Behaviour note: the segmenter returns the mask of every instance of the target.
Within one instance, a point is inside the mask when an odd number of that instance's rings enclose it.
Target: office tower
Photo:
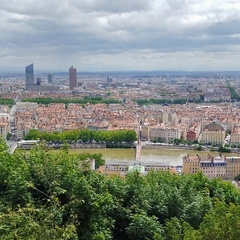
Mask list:
[[[76,67],[75,69],[72,65],[69,69],[69,82],[70,90],[75,89],[73,88],[77,87],[77,80]]]
[[[37,86],[40,86],[41,84],[41,78],[37,77],[39,78],[36,78],[36,82]]]
[[[49,73],[48,76],[48,83],[53,83],[53,77],[52,73]]]
[[[25,67],[25,69],[26,86],[26,90],[29,90],[30,89],[33,84],[34,86],[34,71],[33,64],[31,64]]]
[[[113,80],[114,79],[110,76],[108,76],[107,79],[107,83],[111,84]]]

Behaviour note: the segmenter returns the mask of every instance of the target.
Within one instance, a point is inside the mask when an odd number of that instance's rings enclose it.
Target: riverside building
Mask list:
[[[210,178],[214,178],[216,177],[224,179],[233,180],[236,176],[240,174],[240,157],[224,157],[220,156],[216,157],[213,157],[209,155],[206,157],[201,157],[201,156],[197,154],[196,156],[184,156],[183,159],[183,166],[182,170],[184,174],[194,174],[200,172],[201,172],[206,176]]]

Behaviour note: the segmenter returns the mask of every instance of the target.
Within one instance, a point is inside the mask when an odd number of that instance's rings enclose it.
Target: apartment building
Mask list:
[[[141,128],[141,139],[144,140],[144,139],[147,140],[149,139],[149,135],[150,129],[148,125],[142,125]]]
[[[214,144],[222,144],[224,143],[225,135],[225,127],[218,121],[214,121],[209,124],[207,124],[200,135],[200,137],[199,139],[202,143],[207,144],[209,143]]]
[[[183,157],[183,173],[186,174],[194,174],[200,172],[201,172],[206,176],[210,178],[216,178],[214,177],[231,180],[240,173],[240,157],[223,157],[219,156],[217,157],[213,157],[209,155],[206,157],[201,157],[198,155],[194,156],[187,156]]]
[[[232,147],[233,146],[235,146],[233,145],[238,146],[240,143],[240,129],[239,127],[235,127],[232,132],[231,135],[230,143]]]
[[[234,179],[234,177],[240,174],[240,157],[226,157],[226,177],[224,178],[229,179]]]
[[[6,113],[0,113],[0,134],[5,140],[7,137],[7,135],[10,131],[10,115]]]
[[[176,127],[169,127],[164,124],[161,124],[156,126],[150,127],[149,135],[149,139],[152,140],[156,140],[156,139],[160,141],[168,142],[172,141],[177,138],[180,139],[181,137],[181,129],[180,129]]]

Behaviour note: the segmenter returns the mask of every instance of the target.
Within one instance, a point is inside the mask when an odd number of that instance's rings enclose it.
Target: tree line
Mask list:
[[[227,83],[227,88],[228,88],[231,95],[231,99],[234,100],[240,100],[240,97],[235,90],[234,87],[232,87],[229,81],[225,82]]]
[[[133,143],[136,139],[136,132],[133,130],[124,130],[102,131],[84,129],[82,130],[77,130],[58,132],[53,132],[49,133],[47,132],[43,132],[35,129],[31,129],[24,137],[25,140],[44,140],[48,142],[59,143],[63,143],[66,141],[70,142],[75,143],[79,141],[83,143],[91,143],[94,141],[97,143],[122,143],[124,142],[129,143]]]
[[[12,99],[10,99],[0,98],[0,105],[5,105],[12,106],[14,104],[14,100]]]
[[[84,105],[88,103],[92,104],[103,103],[107,104],[122,103],[118,100],[112,99],[104,99],[101,97],[85,97],[82,99],[73,99],[69,98],[67,99],[55,98],[57,99],[49,98],[26,98],[21,101],[24,102],[34,102],[40,104],[45,104],[45,105],[53,103],[62,103],[66,105],[73,103]]]
[[[171,100],[167,99],[159,99],[151,98],[149,99],[135,99],[136,102],[140,105],[157,104],[185,104],[189,101],[188,100],[189,99],[175,99]],[[189,100],[190,101],[192,102],[199,103],[203,101],[200,99],[193,99]]]
[[[230,183],[217,179],[210,180],[201,174],[180,176],[166,172],[151,172],[145,176],[141,175],[137,172],[128,173],[125,178],[118,176],[108,176],[96,171],[90,170],[86,160],[87,156],[79,154],[70,154],[66,151],[54,152],[49,151],[45,146],[39,146],[29,151],[17,151],[13,154],[8,153],[6,145],[2,142],[0,146],[0,239],[29,239],[100,240],[108,239],[127,240],[143,240],[147,239],[160,240],[204,240],[208,239],[223,240],[233,240],[240,239],[240,191]]]

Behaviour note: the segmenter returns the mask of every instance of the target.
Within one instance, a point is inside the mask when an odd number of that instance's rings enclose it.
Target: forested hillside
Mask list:
[[[66,149],[54,154],[43,146],[39,146],[35,149],[30,151],[18,151],[12,155],[7,152],[6,145],[2,142],[0,146],[0,239],[77,239],[86,240],[117,239],[122,240],[133,239],[142,240],[140,239],[199,240],[215,239],[214,240],[240,239],[240,192],[230,183],[217,179],[210,180],[200,174],[185,176],[172,175],[166,172],[151,172],[146,176],[142,176],[135,172],[128,175],[124,178],[116,176],[106,176],[88,168],[88,163],[83,159],[95,157],[91,155],[69,154]]]

